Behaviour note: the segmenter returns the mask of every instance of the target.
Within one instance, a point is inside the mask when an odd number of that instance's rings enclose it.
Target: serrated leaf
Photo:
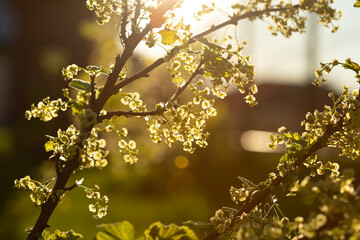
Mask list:
[[[174,44],[177,39],[178,39],[177,32],[176,30],[161,30],[160,32],[159,30],[159,34],[160,34],[162,39],[162,43],[165,44],[169,45]]]
[[[134,240],[134,229],[132,224],[127,221],[122,222],[110,224],[104,224],[97,226],[102,229],[101,230],[101,231],[97,233],[96,238],[96,240]]]
[[[155,240],[159,239],[166,240],[198,240],[198,239],[193,231],[189,228],[185,226],[178,226],[174,224],[166,225],[164,225],[159,222],[156,222],[150,226],[144,233],[147,240]]]
[[[360,0],[358,0],[354,5],[354,7],[358,7],[359,9],[360,5]]]
[[[69,83],[69,87],[73,88],[77,90],[88,92],[90,92],[91,87],[90,83],[80,79],[71,79],[73,80]]]

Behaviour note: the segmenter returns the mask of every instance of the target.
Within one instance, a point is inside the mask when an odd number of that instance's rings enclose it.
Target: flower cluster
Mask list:
[[[204,65],[204,76],[211,79],[212,86],[212,91],[214,95],[220,98],[224,98],[226,96],[230,83],[234,84],[242,94],[247,93],[245,100],[251,107],[257,104],[254,94],[256,94],[258,90],[254,82],[255,80],[255,74],[254,65],[251,64],[250,57],[245,57],[240,54],[244,46],[239,46],[236,50],[232,49],[232,45],[228,44],[225,48],[213,43],[208,42],[206,39],[199,39],[204,45],[203,57],[205,62]]]
[[[279,217],[274,210],[274,215],[270,214],[270,212],[257,207],[248,213],[244,213],[236,219],[233,219],[232,227],[227,230],[223,235],[223,239],[267,239],[271,240],[280,239],[294,239],[298,234],[298,224],[289,220],[288,218],[284,217]],[[219,212],[219,215],[224,215]]]
[[[108,197],[105,195],[101,196],[100,191],[99,193],[100,187],[97,185],[95,185],[94,188],[85,188],[86,196],[86,197],[90,199],[94,199],[96,201],[95,204],[90,204],[89,207],[89,211],[95,214],[92,216],[97,219],[97,218],[101,218],[105,216],[107,213],[108,206],[103,206],[103,205],[108,203]]]
[[[27,110],[25,113],[25,117],[29,120],[33,117],[34,118],[41,118],[39,119],[45,122],[49,121],[58,116],[58,112],[59,110],[66,111],[68,106],[68,103],[63,101],[61,98],[52,101],[51,102],[49,97],[45,97],[41,102],[39,102],[36,107],[33,103],[31,106],[31,110]]]
[[[78,145],[77,144],[79,140],[79,131],[72,125],[70,125],[65,131],[61,131],[61,129],[60,128],[57,132],[57,137],[50,136],[48,135],[49,140],[45,144],[45,150],[48,152],[52,151],[53,153],[54,154],[50,157],[58,156],[61,161],[66,162],[67,160],[72,158],[75,154],[77,149],[78,149]]]
[[[31,201],[33,202],[35,206],[41,206],[47,199],[50,195],[52,190],[48,188],[48,184],[52,181],[46,184],[43,184],[37,181],[30,178],[30,175],[25,177],[18,180],[16,179],[14,184],[16,188],[21,189],[28,189],[32,191],[32,193],[30,196]]]
[[[62,74],[65,80],[66,78],[66,80],[74,78],[78,73],[80,71],[79,67],[75,64],[72,64],[68,66],[67,67],[62,69]]]
[[[80,150],[81,168],[91,168],[95,167],[100,169],[106,166],[107,166],[108,162],[106,158],[107,154],[108,156],[108,151],[104,150],[106,143],[105,139],[99,139],[98,133],[96,129],[94,128],[93,128],[88,136],[84,139],[82,143],[82,147]]]
[[[346,170],[339,176],[328,176],[324,179],[317,181],[312,181],[310,177],[305,177],[298,185],[299,194],[304,202],[309,205],[316,205],[316,211],[311,212],[307,222],[301,217],[294,218],[298,225],[300,236],[308,238],[351,239],[358,239],[359,235],[359,231],[358,230],[360,225],[359,210],[360,201],[353,185],[354,181],[354,172],[351,170]]]
[[[118,144],[119,145],[121,154],[122,154],[125,161],[126,162],[132,164],[136,162],[137,162],[138,158],[137,157],[138,151],[136,148],[136,144],[134,140],[129,140],[131,141],[127,142],[123,139],[119,141]]]
[[[350,92],[349,87],[345,86],[341,95],[337,99],[331,92],[329,95],[333,102],[333,107],[325,106],[322,112],[316,110],[312,113],[306,113],[306,119],[300,124],[305,127],[305,132],[299,133],[285,132],[285,127],[279,128],[279,134],[270,136],[271,143],[269,145],[270,148],[275,148],[276,145],[285,143],[285,149],[287,153],[281,158],[278,167],[277,167],[281,176],[285,176],[286,173],[293,169],[294,159],[309,149],[319,138],[325,134],[328,128],[335,128],[342,131],[335,131],[329,138],[328,142],[322,143],[326,146],[336,147],[340,149],[340,154],[348,157],[354,159],[360,155],[360,147],[359,143],[360,129],[356,117],[359,111],[357,98],[359,94],[357,90]],[[322,175],[325,170],[330,170],[334,175],[338,175],[338,168],[336,164],[330,163],[325,165],[320,161],[318,161],[316,155],[310,155],[303,164],[311,170],[311,175]]]
[[[100,25],[109,22],[109,21],[111,17],[111,13],[116,13],[120,14],[121,13],[121,9],[119,7],[119,2],[110,0],[87,0],[86,3],[88,9],[92,11],[95,11],[97,19],[97,23]]]
[[[216,211],[215,216],[211,217],[210,220],[211,222],[214,226],[218,233],[222,233],[226,231],[225,230],[229,228],[232,222],[232,220],[236,212],[236,209],[223,208]]]
[[[237,3],[232,6],[234,13],[234,18],[247,14],[251,16],[250,20],[260,19],[269,23],[269,29],[274,36],[280,33],[286,37],[290,37],[295,32],[303,33],[305,30],[305,23],[306,19],[305,15],[302,15],[300,11],[305,12],[314,13],[318,15],[320,19],[319,22],[320,23],[327,27],[332,27],[332,31],[334,32],[339,28],[332,23],[341,19],[341,13],[330,6],[334,1],[312,0],[301,0],[298,4],[294,4],[290,1],[261,0],[257,1],[248,0],[243,4]],[[250,14],[257,11],[263,13],[259,15],[252,16]]]
[[[342,113],[344,122],[342,131],[338,131],[330,140],[330,145],[336,147],[340,149],[340,155],[345,156],[351,159],[355,159],[360,156],[360,125],[359,111],[360,113],[359,104],[359,94],[358,89],[350,92],[348,87],[345,87],[342,96],[342,101],[339,108]]]
[[[249,200],[249,196],[250,197],[257,193],[259,191],[257,191],[259,186],[256,185],[249,180],[243,177],[238,177],[239,179],[242,183],[242,187],[240,188],[236,188],[232,186],[231,186],[230,190],[231,200],[237,204],[238,204],[247,200]]]
[[[191,53],[192,52],[190,48],[184,48],[175,55],[173,59],[172,58],[168,67],[169,72],[173,79],[173,82],[179,87],[183,86],[185,82],[184,75],[194,73],[194,72],[198,66],[197,61],[196,61],[198,56]]]
[[[135,92],[133,93],[122,93],[120,94],[124,96],[121,99],[121,103],[124,105],[128,106],[132,111],[137,112],[143,112],[147,110],[146,107],[146,105],[144,105],[142,99],[141,101],[139,93]]]
[[[42,234],[42,238],[41,239],[49,240],[58,239],[70,239],[75,240],[83,237],[82,235],[74,232],[74,230],[70,230],[65,232],[61,232],[60,230],[55,230],[55,232],[53,233],[48,232],[50,231],[44,230]]]
[[[106,127],[106,131],[108,132],[112,131],[116,134],[119,139],[118,143],[119,149],[120,152],[123,157],[124,161],[131,164],[136,163],[138,160],[138,151],[135,140],[128,140],[124,139],[128,136],[128,130],[127,128],[123,128],[119,129],[115,126],[112,120],[110,120]]]
[[[181,105],[179,106],[173,103],[168,103],[165,107],[162,103],[158,107],[162,108],[166,107],[163,116],[155,118],[148,117],[147,120],[148,129],[154,142],[159,142],[163,139],[170,147],[174,142],[178,141],[182,142],[184,151],[192,152],[196,149],[193,146],[194,143],[201,147],[207,146],[206,138],[210,135],[205,131],[206,121],[211,117],[216,115],[216,111],[213,107],[213,102],[206,99],[204,99],[201,105],[202,109],[198,113],[194,109],[195,105],[193,102],[189,102],[185,105]],[[201,102],[195,102],[199,104]]]

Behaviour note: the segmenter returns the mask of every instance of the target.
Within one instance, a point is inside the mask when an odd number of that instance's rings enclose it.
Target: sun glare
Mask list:
[[[204,0],[184,0],[183,4],[182,4],[181,8],[177,9],[175,12],[177,17],[183,17],[186,24],[196,24],[197,22],[194,17],[194,13],[200,10],[201,10],[202,3],[203,4],[205,4],[210,1]]]
[[[183,18],[185,24],[189,24],[193,34],[199,33],[207,29],[209,26],[218,24],[222,22],[229,17],[226,15],[231,15],[230,11],[230,7],[234,0],[225,0],[227,1],[217,0],[212,1],[206,0],[183,0],[182,6],[174,11],[176,20]],[[212,13],[206,15],[199,21],[195,20],[194,14],[202,9],[202,4],[210,5],[213,1],[217,7],[222,11],[215,11]],[[148,56],[155,59],[163,56],[164,52],[163,48],[156,46],[152,48],[148,49],[143,43],[137,51],[142,51],[145,49],[149,54]]]
[[[221,15],[222,15],[223,18],[226,14],[226,12],[233,1],[234,0],[225,0],[227,1],[217,0],[212,1],[206,0],[184,0],[182,4],[182,7],[176,10],[175,12],[176,16],[180,18],[183,17],[186,24],[191,24],[193,29],[200,30],[197,28],[202,27],[208,25],[209,21],[213,21],[215,25],[216,22],[221,20]],[[207,19],[209,20],[204,22],[202,21],[197,21],[194,16],[195,15],[193,14],[202,9],[202,5],[204,4],[209,5],[212,3],[210,2],[214,2],[216,6],[220,9],[224,10],[225,11],[220,15],[217,14],[215,18]]]

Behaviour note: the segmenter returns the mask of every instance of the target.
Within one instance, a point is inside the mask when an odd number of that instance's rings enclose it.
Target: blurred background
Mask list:
[[[50,220],[51,231],[57,228],[64,231],[72,229],[84,235],[85,239],[90,239],[96,234],[98,224],[127,220],[133,223],[138,235],[153,222],[158,220],[168,224],[172,222],[179,224],[187,220],[208,221],[215,211],[222,206],[237,207],[231,202],[229,192],[230,186],[239,187],[241,183],[236,176],[243,176],[256,183],[266,178],[269,172],[274,170],[281,153],[279,149],[271,152],[266,148],[268,132],[275,132],[283,125],[292,131],[302,131],[300,124],[306,113],[331,102],[327,96],[328,91],[340,92],[344,83],[358,89],[351,73],[336,71],[329,78],[329,82],[319,89],[311,85],[314,70],[319,66],[319,61],[328,62],[336,58],[343,61],[347,58],[360,62],[359,26],[360,20],[360,10],[353,8],[353,1],[339,1],[334,5],[343,12],[344,18],[339,22],[340,30],[332,35],[330,30],[316,24],[316,18],[310,16],[308,33],[287,39],[281,36],[272,37],[266,29],[267,25],[261,22],[241,22],[235,31],[231,26],[228,30],[234,30],[240,40],[247,39],[249,44],[245,51],[251,56],[256,68],[259,91],[257,97],[259,104],[253,108],[248,108],[240,94],[234,92],[225,99],[217,102],[218,116],[209,121],[208,128],[210,135],[208,148],[197,149],[193,155],[182,152],[182,146],[176,145],[170,149],[164,144],[154,144],[147,135],[146,127],[143,120],[120,119],[117,124],[129,127],[129,133],[140,149],[139,162],[133,165],[126,165],[117,152],[117,139],[107,138],[107,144],[111,152],[109,166],[101,171],[95,170],[79,172],[75,179],[85,178],[84,184],[90,187],[96,184],[101,185],[101,192],[110,198],[108,215],[100,220],[93,219],[88,209],[89,202],[80,188],[67,195]],[[114,22],[101,27],[95,24],[94,14],[86,10],[85,1],[58,0],[42,1],[0,0],[0,182],[1,192],[0,239],[26,239],[25,228],[33,225],[39,213],[39,209],[33,207],[27,192],[13,189],[13,181],[27,175],[42,181],[54,177],[53,162],[48,160],[49,154],[45,152],[43,147],[47,139],[45,135],[55,135],[58,128],[66,129],[72,118],[65,112],[48,124],[37,120],[27,121],[24,116],[25,110],[48,95],[53,99],[61,97],[61,89],[66,87],[61,75],[61,68],[73,63],[83,67],[90,64],[107,66],[113,63],[115,57],[119,52],[119,43],[114,33]],[[144,79],[130,86],[128,90],[135,89],[148,99],[149,107],[157,100],[166,99],[168,92],[163,86],[171,81],[165,67],[151,73],[151,82]],[[141,46],[131,64],[130,70],[136,72],[164,53],[157,49],[149,51]],[[291,217],[302,213],[303,208],[294,206],[298,199],[280,198],[282,209]],[[341,161],[344,167],[351,166],[359,167],[358,162],[337,158],[337,151],[321,151],[320,157],[327,160]],[[200,1],[185,1],[184,10],[179,12],[190,22],[189,9],[201,8]],[[211,15],[205,24],[217,24],[225,15]],[[206,25],[194,24],[195,31],[203,29]]]

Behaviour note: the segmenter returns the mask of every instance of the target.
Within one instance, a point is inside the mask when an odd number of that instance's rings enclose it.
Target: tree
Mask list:
[[[157,143],[163,141],[170,146],[175,142],[182,142],[184,151],[192,153],[196,146],[206,147],[208,134],[205,127],[208,119],[217,115],[214,105],[215,98],[225,98],[230,84],[234,85],[244,96],[245,102],[252,106],[256,105],[256,90],[254,68],[249,57],[242,55],[243,44],[234,44],[230,35],[218,41],[206,38],[209,34],[229,25],[235,25],[242,19],[270,21],[270,33],[290,37],[293,32],[305,32],[305,12],[317,14],[321,23],[335,32],[337,28],[333,22],[340,19],[341,14],[330,6],[333,1],[311,0],[301,0],[297,3],[267,0],[251,1],[233,4],[229,19],[195,35],[189,26],[175,16],[174,9],[181,7],[181,0],[146,1],[137,0],[114,1],[110,0],[86,0],[87,7],[96,14],[98,24],[105,24],[114,16],[119,15],[118,32],[123,51],[116,57],[114,65],[109,67],[95,66],[79,67],[73,63],[61,71],[70,88],[63,90],[64,99],[50,100],[49,96],[26,112],[27,119],[36,118],[46,122],[58,116],[59,111],[71,111],[75,121],[65,130],[58,129],[57,136],[49,136],[44,149],[52,154],[50,158],[54,163],[57,178],[42,183],[27,176],[14,182],[16,187],[32,190],[31,201],[42,209],[34,227],[30,229],[28,239],[76,239],[82,236],[72,231],[50,233],[46,230],[50,217],[66,193],[76,188],[83,188],[88,198],[94,199],[94,203],[89,205],[89,209],[97,219],[106,215],[108,197],[100,194],[99,186],[86,187],[81,179],[69,184],[69,178],[84,169],[106,167],[108,152],[105,148],[107,142],[100,137],[101,133],[114,132],[119,138],[118,145],[124,161],[134,165],[138,160],[136,142],[128,138],[128,130],[124,127],[118,128],[113,124],[114,119],[121,117],[134,118],[144,118],[151,138]],[[325,106],[323,111],[308,113],[302,124],[305,128],[303,133],[287,132],[285,127],[279,127],[279,134],[270,136],[272,149],[279,144],[286,143],[285,153],[280,159],[276,171],[271,173],[263,182],[256,184],[242,177],[242,186],[238,188],[232,187],[230,191],[233,201],[239,204],[239,209],[224,208],[217,211],[211,221],[215,229],[204,239],[214,239],[220,237],[226,239],[296,239],[342,237],[357,239],[360,221],[358,208],[359,198],[353,184],[354,178],[350,171],[340,174],[338,163],[318,161],[316,151],[326,147],[337,147],[342,155],[354,159],[359,156],[359,124],[358,91],[350,92],[347,86],[337,99],[332,93],[333,106]],[[123,89],[141,78],[151,78],[150,72],[166,63],[176,88],[172,96],[149,109],[136,91],[129,92]],[[289,195],[305,194],[308,202],[318,196],[320,209],[306,221],[301,216],[292,221],[282,214],[271,190],[281,184]],[[137,73],[130,75],[126,72],[126,65],[134,55],[134,51],[142,40],[150,48],[160,44],[166,50],[166,54]],[[190,227],[153,223],[144,234],[144,239],[198,239]],[[101,230],[96,239],[112,239],[134,239],[133,226],[127,222],[103,225]],[[315,84],[319,85],[326,80],[323,75],[338,65],[355,72],[358,82],[360,67],[349,59],[342,63],[336,60],[330,63],[321,64],[321,68],[317,71]],[[121,97],[121,109],[107,112],[105,105],[112,96]],[[205,14],[217,10],[217,6],[212,2],[196,14],[199,19]],[[187,89],[192,93],[193,99],[180,98]],[[298,171],[302,168],[307,168],[307,176],[301,179]],[[312,177],[326,174],[326,178],[315,182]],[[100,79],[105,79],[105,84],[101,86]]]

